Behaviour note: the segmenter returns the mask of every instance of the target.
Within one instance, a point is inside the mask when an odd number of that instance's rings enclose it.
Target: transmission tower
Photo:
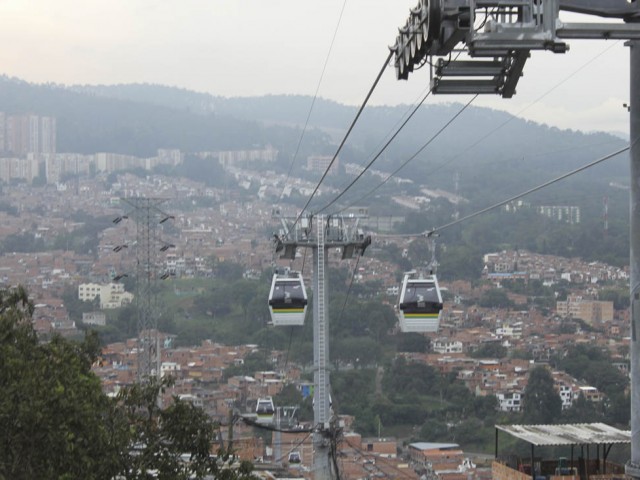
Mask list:
[[[332,418],[330,404],[330,379],[328,367],[329,361],[329,335],[328,292],[327,283],[328,253],[330,249],[339,249],[342,260],[362,255],[372,240],[358,228],[359,219],[366,217],[357,215],[341,216],[292,217],[288,219],[276,214],[281,221],[283,227],[277,236],[277,245],[276,250],[282,252],[280,258],[294,260],[297,248],[311,248],[313,252],[313,317],[314,347],[314,396],[313,471],[315,480],[330,480],[332,476],[329,456],[331,441],[338,432],[336,419]]]
[[[417,6],[413,8],[392,49],[398,79],[406,79],[413,70],[427,63],[432,66],[431,91],[435,94],[497,94],[507,99],[513,96],[527,60],[535,49],[565,54],[569,48],[565,39],[623,39],[630,48],[630,101],[627,107],[630,113],[630,203],[632,207],[630,217],[631,379],[631,457],[625,468],[629,477],[640,480],[640,336],[637,331],[640,326],[640,66],[640,1],[629,0],[420,0]],[[610,18],[610,22],[569,23],[559,20],[560,10],[594,16]],[[454,47],[467,53],[471,60],[450,60]],[[432,56],[442,57],[435,61]]]
[[[161,244],[158,233],[159,225],[174,217],[163,212],[159,207],[167,199],[138,197],[128,198],[121,199],[133,208],[126,216],[135,220],[136,224],[136,293],[138,349],[137,360],[137,379],[140,383],[147,381],[150,377],[159,375],[159,370],[161,358],[158,331],[158,280],[166,277],[159,271],[158,258],[158,252],[162,249],[166,249],[167,244]]]

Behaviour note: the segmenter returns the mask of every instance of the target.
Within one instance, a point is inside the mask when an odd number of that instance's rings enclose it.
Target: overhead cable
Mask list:
[[[318,96],[319,91],[326,69],[342,19],[344,11],[346,6],[347,0],[344,0],[340,14],[333,35],[321,73],[305,122],[305,123],[298,141],[296,149],[291,161],[289,168],[284,184],[283,190],[278,201],[282,200],[289,179],[303,140],[307,129],[311,114]]]
[[[326,210],[341,198],[364,174],[382,154],[409,121],[432,92],[431,88],[429,90],[419,103],[415,107],[410,114],[374,157],[356,177],[356,178],[345,187],[340,194],[336,196],[333,200],[316,213],[321,213]]]
[[[421,100],[417,103],[404,121],[400,125],[395,132],[372,159],[357,176],[356,178],[345,187],[339,195],[317,212],[320,213],[326,210],[344,195],[364,174],[382,154],[414,115],[423,104],[432,92],[432,88],[429,88]],[[462,52],[459,52],[454,61],[459,57]]]
[[[627,146],[626,147],[611,153],[578,168],[553,179],[538,186],[516,195],[476,212],[444,225],[423,233],[429,235],[438,232],[455,225],[473,218],[487,212],[500,207],[510,202],[542,189],[564,179],[605,161],[627,151],[632,147]]]
[[[442,127],[424,144],[412,155],[378,185],[363,196],[348,205],[337,212],[338,213],[342,212],[366,198],[372,194],[385,184],[401,170],[411,161],[416,157],[441,134],[450,125],[463,113],[478,96],[476,93],[443,127]]]
[[[393,51],[390,51],[383,64],[383,65],[376,78],[369,90],[362,104],[333,157],[315,188],[293,224],[295,226],[298,222],[309,205],[334,163],[364,109],[378,84],[391,59],[393,55]]]
[[[458,153],[434,168],[431,172],[432,173],[451,163],[481,143],[496,132],[517,118],[528,109],[539,102],[544,98],[585,68],[620,42],[618,41],[613,44],[602,51],[586,62],[566,77],[547,90],[533,101],[521,109],[504,121],[481,137],[476,141]]]

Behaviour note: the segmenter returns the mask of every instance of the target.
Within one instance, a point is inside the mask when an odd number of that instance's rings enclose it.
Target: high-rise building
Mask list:
[[[52,117],[40,116],[33,114],[9,115],[0,112],[0,153],[7,153],[19,156],[23,156],[29,154],[48,154],[56,152],[56,119]]]

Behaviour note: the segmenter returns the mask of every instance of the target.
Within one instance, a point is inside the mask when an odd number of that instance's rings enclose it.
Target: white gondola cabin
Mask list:
[[[264,397],[258,399],[256,406],[257,423],[272,424],[274,420],[275,407],[273,402],[272,397]]]
[[[298,450],[294,450],[289,453],[288,460],[289,464],[300,464],[302,460],[301,457],[300,453]]]
[[[432,275],[421,277],[414,277],[414,273],[407,273],[404,277],[399,299],[398,310],[400,329],[403,332],[415,332],[419,333],[434,332],[438,330],[441,318],[443,305],[441,294],[436,276]]]
[[[302,276],[299,272],[292,272],[285,274],[274,274],[272,281],[269,297],[269,308],[271,317],[271,321],[274,326],[300,326],[304,324],[307,307],[307,295]]]

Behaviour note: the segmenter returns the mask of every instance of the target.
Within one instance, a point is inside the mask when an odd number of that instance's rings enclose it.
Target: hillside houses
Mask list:
[[[540,280],[546,285],[552,285],[562,280],[578,285],[587,285],[605,281],[628,280],[629,276],[629,268],[618,268],[599,262],[586,263],[578,259],[571,259],[516,250],[485,254],[483,259],[484,263],[483,276],[498,285],[501,281],[519,279],[526,280]]]

